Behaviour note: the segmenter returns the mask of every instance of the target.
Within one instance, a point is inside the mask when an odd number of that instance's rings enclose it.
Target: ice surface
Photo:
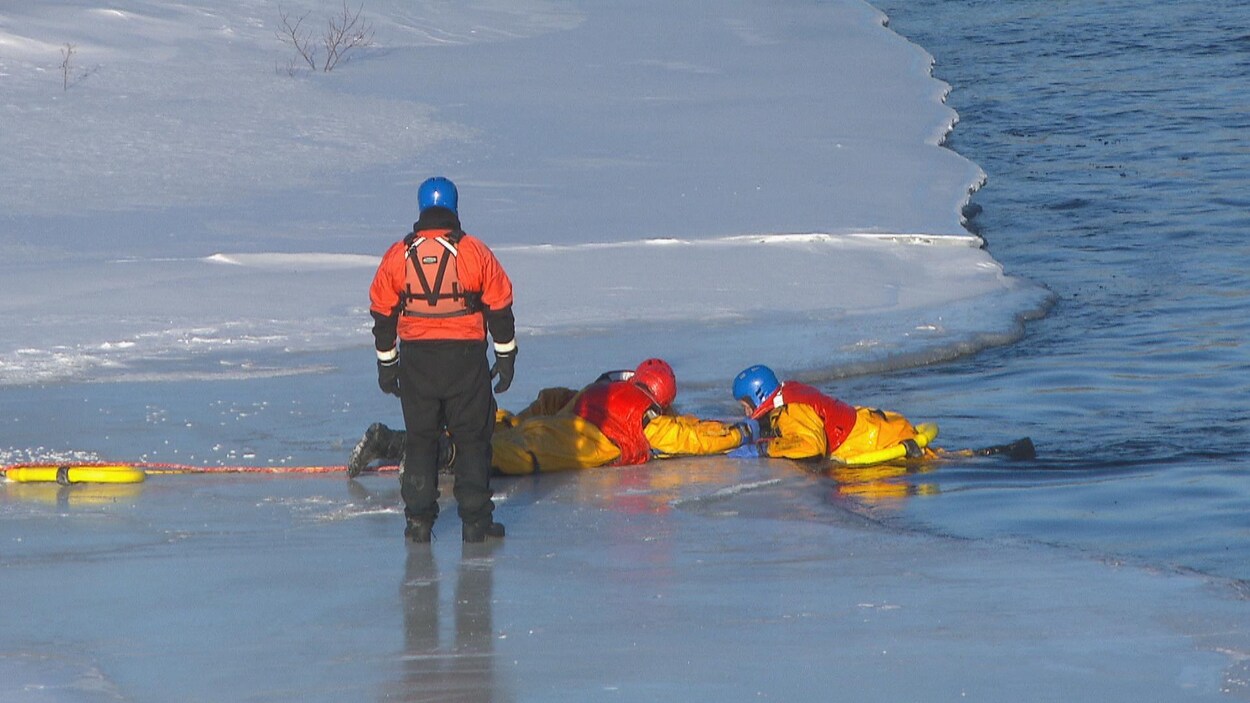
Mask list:
[[[895,532],[867,525],[841,508],[828,483],[786,464],[710,459],[665,461],[642,467],[498,481],[498,516],[510,533],[498,546],[462,547],[454,510],[439,518],[432,547],[406,546],[399,537],[398,487],[392,474],[361,478],[158,476],[138,487],[19,486],[29,494],[0,503],[3,583],[11,605],[5,608],[0,700],[270,700],[829,700],[1223,700],[1239,671],[1228,655],[1247,651],[1245,601],[1218,597],[1219,583],[1081,558],[1040,546],[980,543]]]

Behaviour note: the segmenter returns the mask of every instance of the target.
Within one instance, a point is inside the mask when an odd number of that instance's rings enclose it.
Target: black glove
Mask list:
[[[517,350],[514,346],[510,351],[505,352],[495,351],[495,363],[491,369],[491,378],[500,377],[494,388],[495,393],[502,393],[508,390],[513,380]]]
[[[382,392],[396,396],[400,396],[399,383],[400,372],[398,355],[389,361],[383,361],[379,359],[377,363],[378,369],[378,383]]]

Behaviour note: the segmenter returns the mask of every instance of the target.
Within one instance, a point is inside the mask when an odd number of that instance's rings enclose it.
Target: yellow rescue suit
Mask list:
[[[576,393],[568,389],[554,388],[542,391],[536,401],[515,416],[500,409],[492,441],[493,466],[503,474],[516,475],[599,467],[613,464],[622,452],[595,425],[571,412]],[[660,415],[649,421],[643,430],[654,456],[683,456],[721,454],[740,446],[743,440],[741,430],[729,424],[690,416]]]
[[[831,452],[828,449],[823,420],[810,405],[790,403],[769,413],[768,419],[776,436],[767,443],[767,456],[779,458],[802,459],[826,456],[844,463],[858,455],[877,451],[917,437],[917,429],[904,417],[898,413],[857,406],[855,424],[842,444]],[[924,448],[924,456],[928,458],[936,456],[932,450]]]

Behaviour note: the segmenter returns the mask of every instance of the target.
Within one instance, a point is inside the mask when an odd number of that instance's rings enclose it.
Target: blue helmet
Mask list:
[[[733,394],[735,399],[747,401],[753,409],[757,409],[769,398],[774,395],[781,385],[776,375],[769,367],[762,365],[754,365],[744,370],[738,374],[733,383]]]
[[[456,213],[457,209],[458,194],[456,187],[452,181],[444,177],[439,176],[429,178],[422,182],[418,189],[418,198],[419,212],[434,206],[442,207]]]

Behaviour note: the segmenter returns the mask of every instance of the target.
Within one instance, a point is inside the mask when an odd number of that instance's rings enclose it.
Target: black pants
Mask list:
[[[467,523],[491,519],[493,508],[489,483],[491,472],[491,437],[494,426],[496,405],[491,387],[485,342],[445,341],[423,341],[400,343],[401,399],[406,429],[406,445],[401,477],[401,492],[408,518],[433,521],[438,516],[438,439],[444,426],[449,431],[456,446],[454,494],[461,519]]]

